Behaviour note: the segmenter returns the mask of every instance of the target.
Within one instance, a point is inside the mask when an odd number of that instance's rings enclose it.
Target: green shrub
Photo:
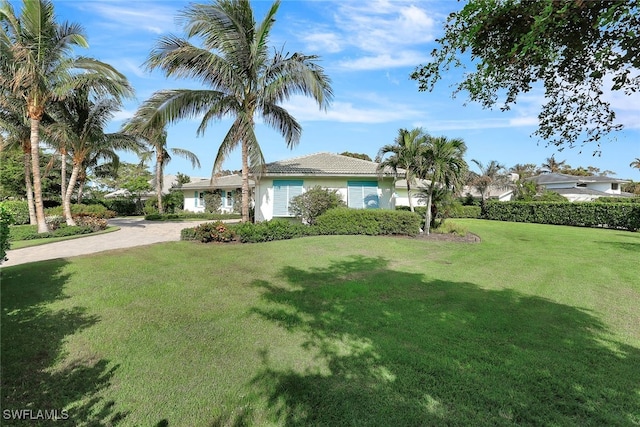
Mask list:
[[[632,231],[640,230],[640,204],[634,203],[562,202],[493,202],[487,204],[486,219],[507,221],[576,226],[613,228],[626,229]]]
[[[6,258],[6,252],[10,247],[9,239],[10,235],[10,229],[9,225],[12,223],[13,219],[11,214],[8,209],[4,205],[4,203],[0,203],[0,265]]]
[[[601,203],[640,203],[640,194],[639,196],[631,197],[601,197],[595,200],[594,201],[594,202]]]
[[[145,201],[143,211],[145,215],[150,215],[154,214],[159,213],[158,208],[157,198],[153,197],[154,198],[150,198]]]
[[[9,237],[9,241],[15,241],[39,239],[44,238],[61,237],[86,234],[94,232],[94,227],[81,225],[75,226],[68,226],[62,223],[58,229],[44,233],[37,233],[37,225],[23,225],[10,227]]]
[[[196,240],[195,227],[191,227],[189,228],[185,228],[181,230],[180,240],[184,240],[188,241],[195,240]]]
[[[315,228],[298,223],[282,219],[273,219],[273,220],[257,223],[244,223],[238,224],[233,227],[240,241],[244,243],[253,243],[279,240],[283,240],[312,235],[315,234]]]
[[[112,218],[116,216],[116,212],[109,210],[105,206],[98,204],[85,205],[83,204],[71,204],[71,210],[72,216],[76,216],[80,215],[85,216],[92,216],[96,218],[101,218],[105,219]],[[63,209],[61,205],[56,207],[46,209],[45,212],[47,216],[63,216]]]
[[[138,214],[137,209],[137,205],[135,201],[127,198],[121,198],[117,199],[105,199],[100,203],[108,209],[115,212],[117,216],[132,216]]]
[[[198,240],[204,243],[215,242],[229,242],[234,240],[236,235],[235,231],[221,221],[217,221],[210,223],[203,223],[194,228],[194,232],[195,240]]]
[[[28,202],[25,200],[8,200],[1,203],[4,208],[11,216],[14,224],[19,225],[25,224],[29,224],[30,220],[28,206]]]
[[[463,205],[451,211],[450,218],[480,218],[481,210],[480,206],[474,205]]]
[[[330,209],[344,206],[344,202],[337,190],[326,189],[319,186],[315,186],[304,193],[293,198],[290,204],[289,211],[298,218],[301,218],[304,223],[311,225],[315,224],[317,217]]]
[[[171,213],[161,214],[157,213],[151,214],[145,216],[145,220],[156,221],[174,220],[193,219],[213,220],[234,219],[238,219],[242,216],[238,214],[230,214],[208,213],[198,213],[186,211],[176,213]]]
[[[318,234],[349,235],[408,235],[412,236],[418,234],[420,230],[421,221],[421,217],[416,213],[404,211],[397,211],[374,209],[370,209],[364,210],[360,209],[339,208],[328,211],[317,219],[315,227]]]

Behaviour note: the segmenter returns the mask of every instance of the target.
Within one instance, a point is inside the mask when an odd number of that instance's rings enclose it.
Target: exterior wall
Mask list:
[[[255,215],[256,222],[267,221],[273,219],[273,181],[290,179],[303,181],[303,192],[315,186],[337,190],[345,203],[347,200],[347,181],[378,181],[378,189],[379,205],[381,209],[395,209],[395,199],[393,189],[393,183],[392,179],[386,179],[380,182],[377,177],[364,178],[340,177],[283,177],[273,178],[264,178],[256,185],[256,200],[257,202]]]
[[[197,191],[199,193],[203,191],[197,190],[183,190],[184,198],[184,210],[199,213],[205,212],[204,204],[200,204],[200,201],[196,198],[194,193]]]
[[[183,190],[184,200],[184,210],[199,213],[205,213],[205,206],[203,201],[197,199],[195,195],[196,191],[199,194],[208,190],[201,189],[203,190],[189,189],[187,190]],[[221,213],[233,213],[233,203],[230,207],[226,205],[226,196],[222,201],[222,205],[220,209]],[[229,190],[223,190],[221,191],[231,191]]]
[[[395,187],[395,206],[410,206],[409,201],[408,194],[406,188],[403,189]],[[412,189],[411,188],[412,198],[412,202],[414,207],[419,206],[426,206],[426,202],[422,199],[417,197],[416,195],[419,190]]]
[[[604,182],[602,183],[587,183],[587,188],[612,194],[620,194],[621,192],[621,184],[618,184],[618,189],[616,190],[612,190],[611,188],[611,184],[613,183],[608,182]]]

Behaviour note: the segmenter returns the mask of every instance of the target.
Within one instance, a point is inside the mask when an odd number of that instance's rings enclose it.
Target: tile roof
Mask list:
[[[242,184],[242,179],[240,175],[227,175],[214,178],[213,181],[210,179],[202,179],[198,181],[186,183],[182,185],[181,189],[199,189],[222,188],[240,188]],[[249,183],[250,187],[254,185],[254,180],[249,179]]]
[[[547,173],[529,178],[530,180],[542,185],[554,183],[592,183],[599,182],[610,183],[608,182],[617,183],[625,183],[629,181],[620,179],[603,176],[577,176],[558,173]]]
[[[281,175],[318,175],[361,176],[369,176],[378,175],[378,163],[346,156],[325,152],[322,152],[279,161],[266,164],[265,176]],[[392,171],[388,169],[384,171],[385,175],[391,175]]]

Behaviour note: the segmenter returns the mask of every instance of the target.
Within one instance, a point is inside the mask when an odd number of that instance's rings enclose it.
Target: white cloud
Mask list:
[[[121,31],[125,32],[129,29],[141,30],[158,35],[175,30],[174,18],[176,11],[174,7],[168,6],[160,6],[156,3],[150,2],[130,1],[128,2],[112,2],[108,3],[98,2],[79,2],[79,8],[83,10],[99,16],[104,20],[100,24],[107,25],[117,25]]]
[[[403,2],[378,0],[374,2],[346,2],[332,3],[336,9],[332,16],[332,28],[324,24],[314,27],[314,23],[308,23],[301,38],[307,43],[309,50],[321,48],[330,53],[341,52],[352,57],[342,59],[338,63],[341,68],[352,70],[368,70],[412,66],[428,59],[428,50],[425,45],[434,40],[434,32],[437,27],[436,14],[423,7],[424,3],[412,4]]]
[[[411,108],[403,104],[393,104],[385,100],[378,99],[379,102],[372,102],[372,97],[364,94],[363,97],[367,102],[368,107],[362,107],[351,102],[335,101],[327,111],[320,110],[313,100],[302,96],[297,96],[293,97],[282,106],[300,122],[309,121],[328,121],[346,123],[364,123],[368,124],[381,123],[386,123],[411,119],[415,119],[421,116],[422,112]]]

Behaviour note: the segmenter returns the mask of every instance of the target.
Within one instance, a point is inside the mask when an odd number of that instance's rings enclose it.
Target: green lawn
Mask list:
[[[70,418],[54,425],[191,426],[261,425],[400,426],[481,425],[630,426],[640,424],[640,233],[472,220],[458,220],[483,239],[479,244],[432,242],[417,239],[355,236],[326,236],[248,245],[210,245],[176,242],[97,255],[2,268],[2,409],[66,409]],[[4,418],[2,425],[22,425]]]

